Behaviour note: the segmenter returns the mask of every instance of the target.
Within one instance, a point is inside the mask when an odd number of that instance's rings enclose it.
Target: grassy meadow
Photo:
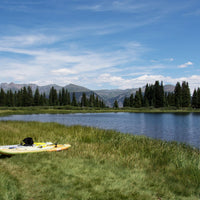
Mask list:
[[[10,157],[0,156],[0,200],[53,200],[57,199],[62,200],[117,200],[121,199],[140,200],[179,200],[200,200],[200,151],[185,145],[179,145],[174,142],[167,142],[150,139],[146,137],[123,134],[110,130],[102,130],[94,128],[78,126],[74,126],[68,127],[55,123],[23,122],[0,122],[0,145],[13,144],[18,143],[26,137],[33,137],[34,141],[48,141],[62,143],[70,143],[72,146],[69,150],[60,152],[47,152],[32,154],[18,155]]]

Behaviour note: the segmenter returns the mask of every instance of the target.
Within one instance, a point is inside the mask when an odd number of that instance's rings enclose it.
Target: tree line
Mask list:
[[[194,90],[192,97],[190,91],[190,90],[188,82],[184,81],[183,81],[181,85],[180,82],[177,82],[175,88],[173,92],[164,92],[163,82],[155,81],[155,84],[146,84],[145,90],[142,94],[142,91],[140,87],[138,91],[136,91],[135,95],[131,94],[129,97],[125,97],[123,102],[123,106],[126,107],[133,107],[137,108],[144,107],[153,107],[157,108],[162,107],[173,107],[180,108],[187,107],[200,108],[200,88]],[[116,106],[116,101],[115,103],[115,108]]]
[[[39,106],[65,106],[67,105],[85,107],[98,107],[102,108],[106,107],[104,102],[100,99],[94,93],[89,95],[89,97],[87,97],[85,92],[82,93],[81,101],[78,100],[74,91],[73,93],[68,92],[68,90],[64,88],[58,91],[53,87],[52,87],[49,92],[49,96],[44,93],[40,93],[38,87],[33,94],[32,88],[29,85],[28,87],[24,87],[19,90],[14,92],[11,90],[6,91],[6,93],[1,87],[0,94],[0,106],[17,107]]]

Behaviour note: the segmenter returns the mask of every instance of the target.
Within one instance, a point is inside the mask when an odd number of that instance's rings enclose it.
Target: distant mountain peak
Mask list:
[[[70,85],[65,85],[67,86],[63,87],[71,92],[87,92],[92,91],[90,89],[80,86],[73,84],[68,84]]]

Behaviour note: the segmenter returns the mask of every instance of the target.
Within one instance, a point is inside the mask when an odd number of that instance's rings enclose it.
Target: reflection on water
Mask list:
[[[85,114],[79,113],[75,114],[49,114],[19,115],[15,115],[4,117],[0,117],[0,120],[9,120],[32,121],[51,122],[55,122],[69,126],[70,125],[78,125],[91,126],[106,129],[113,129],[125,133],[130,133],[140,135],[145,135],[149,137],[165,140],[171,141],[175,141],[187,143],[196,147],[200,148],[200,135],[199,131],[200,127],[200,114],[194,113],[180,113],[176,114],[170,113],[87,113]]]

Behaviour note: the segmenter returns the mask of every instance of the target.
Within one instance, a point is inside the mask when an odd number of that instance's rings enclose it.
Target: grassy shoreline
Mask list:
[[[17,114],[60,114],[79,113],[95,113],[114,112],[124,112],[143,113],[189,113],[193,112],[196,113],[200,113],[200,109],[184,108],[180,109],[168,108],[118,108],[120,109],[107,108],[103,109],[99,108],[94,108],[86,107],[80,108],[82,107],[64,106],[56,106],[52,107],[48,106],[45,106],[41,107],[0,107],[0,116],[12,115]]]
[[[25,200],[29,199],[46,200],[56,199],[87,200],[91,199],[104,200],[132,199],[137,200],[153,200],[157,199],[168,200],[166,199],[174,200],[178,199],[189,200],[197,200],[200,196],[200,151],[186,145],[152,139],[142,136],[136,136],[125,134],[110,130],[103,130],[89,127],[75,126],[68,127],[55,123],[25,122],[0,122],[0,145],[18,143],[25,137],[30,136],[36,141],[49,141],[61,143],[69,143],[73,146],[68,151],[15,156],[8,158],[0,157],[0,199],[5,200]]]

